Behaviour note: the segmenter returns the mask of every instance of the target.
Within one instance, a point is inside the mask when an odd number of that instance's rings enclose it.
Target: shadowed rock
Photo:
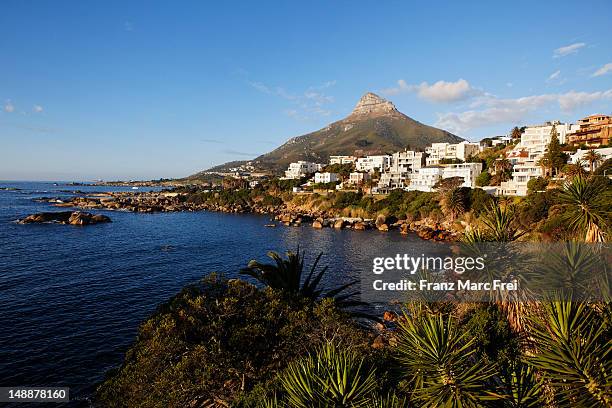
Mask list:
[[[74,212],[68,211],[62,212],[44,212],[30,215],[18,221],[20,224],[41,223],[56,223],[74,225],[90,225],[100,223],[111,222],[111,219],[107,216],[99,214],[95,215],[90,213],[77,211]]]

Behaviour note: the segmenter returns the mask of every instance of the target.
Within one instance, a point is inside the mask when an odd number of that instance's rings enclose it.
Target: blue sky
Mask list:
[[[279,1],[275,2],[134,2],[30,1],[4,0],[0,14],[0,179],[44,180],[143,179],[184,176],[226,161],[249,159],[274,148],[291,137],[316,130],[347,115],[364,92],[373,91],[393,101],[401,111],[421,122],[441,127],[472,140],[507,132],[513,126],[553,119],[572,121],[591,113],[612,113],[612,11],[608,1],[440,2]]]

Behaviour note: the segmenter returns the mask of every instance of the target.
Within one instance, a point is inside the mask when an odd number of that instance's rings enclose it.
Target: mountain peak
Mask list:
[[[393,103],[371,92],[367,92],[362,96],[352,112],[351,115],[359,115],[382,114],[398,112]]]

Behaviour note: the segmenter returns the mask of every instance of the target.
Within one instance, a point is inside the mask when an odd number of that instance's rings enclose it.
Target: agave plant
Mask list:
[[[286,406],[298,408],[327,407],[343,408],[348,407],[364,407],[372,401],[373,394],[377,386],[374,369],[366,369],[363,358],[359,358],[353,351],[340,348],[334,344],[328,343],[315,353],[291,363],[279,376],[283,391],[286,395]]]
[[[587,303],[556,300],[543,304],[543,313],[532,316],[532,327],[530,332],[537,352],[526,361],[540,372],[553,389],[555,399],[560,406],[601,407],[612,407],[612,340],[606,331],[599,313]]]
[[[461,333],[457,326],[457,319],[448,314],[434,313],[422,306],[416,305],[410,314],[405,313],[399,328],[397,349],[399,362],[406,370],[406,378],[412,386],[413,399],[423,407],[479,407],[490,395],[486,395],[484,383],[491,378],[494,373],[493,367],[477,360],[475,355],[474,338],[467,338],[467,332]]]
[[[607,221],[610,215],[603,202],[602,198],[606,190],[606,186],[583,177],[575,177],[570,181],[565,183],[563,190],[559,196],[560,202],[566,205],[567,211],[563,214],[570,228],[574,230],[585,234],[584,242],[601,242],[605,241],[605,233],[609,227]]]
[[[333,298],[338,306],[342,308],[365,305],[365,303],[355,300],[355,296],[360,292],[355,291],[346,293],[342,293],[359,282],[356,280],[327,291],[319,286],[321,280],[328,269],[327,265],[317,272],[317,266],[322,256],[321,252],[316,258],[305,280],[302,282],[305,255],[298,248],[296,252],[288,251],[286,260],[277,253],[271,250],[267,255],[274,260],[276,264],[264,264],[252,259],[246,268],[241,269],[240,273],[251,276],[260,282],[272,288],[284,291],[288,293],[305,297],[314,300],[322,298]]]

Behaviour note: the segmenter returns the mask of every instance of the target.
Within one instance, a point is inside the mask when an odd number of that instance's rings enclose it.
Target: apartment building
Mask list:
[[[568,143],[574,145],[585,145],[588,147],[596,147],[610,144],[610,139],[612,132],[612,117],[607,115],[598,114],[589,116],[578,121],[578,129],[568,136]]]
[[[459,164],[450,164],[424,167],[417,170],[409,176],[409,183],[406,188],[408,190],[429,191],[433,191],[436,183],[443,179],[458,177],[463,179],[462,187],[476,188],[476,179],[482,171],[482,163],[461,163]]]
[[[562,123],[558,121],[549,121],[541,125],[527,126],[521,136],[520,142],[507,156],[513,165],[512,174],[512,179],[506,182],[502,182],[495,193],[498,195],[521,196],[527,195],[528,190],[527,185],[530,180],[544,175],[542,167],[538,163],[545,153],[551,138],[551,133],[554,127],[558,135],[558,139],[561,144],[566,143],[569,135],[579,129],[578,125],[566,123]]]
[[[369,173],[365,172],[351,172],[349,176],[349,184],[355,185],[359,185],[363,184],[371,179],[371,175]]]
[[[374,156],[369,156],[358,158],[355,165],[357,171],[373,173],[377,168],[381,173],[389,166],[391,162],[392,156],[388,155],[372,155]]]
[[[306,176],[316,172],[323,167],[319,164],[315,163],[306,161],[297,161],[289,164],[288,168],[285,172],[285,179],[298,179]]]
[[[430,147],[426,148],[427,157],[426,162],[427,166],[436,165],[440,164],[440,161],[444,159],[448,160],[457,159],[464,161],[471,156],[478,154],[480,150],[480,146],[479,143],[473,143],[466,141],[455,144],[443,143],[433,143]]]
[[[315,183],[329,183],[336,182],[339,180],[339,176],[337,173],[325,172],[316,172],[315,175],[314,179]]]
[[[381,175],[379,183],[379,189],[388,190],[399,188],[404,188],[409,184],[408,179],[409,175],[418,169],[422,168],[425,164],[425,154],[422,152],[409,151],[405,151],[397,152],[393,154],[389,165]]]
[[[586,159],[586,155],[589,150],[585,149],[578,149],[575,153],[570,156],[569,162],[573,164],[579,163],[578,161],[582,160],[584,164],[584,168],[590,170],[590,163]],[[595,169],[601,165],[605,160],[612,158],[612,147],[608,148],[604,148],[596,149],[592,149],[601,156],[601,160],[597,162],[593,163]]]

